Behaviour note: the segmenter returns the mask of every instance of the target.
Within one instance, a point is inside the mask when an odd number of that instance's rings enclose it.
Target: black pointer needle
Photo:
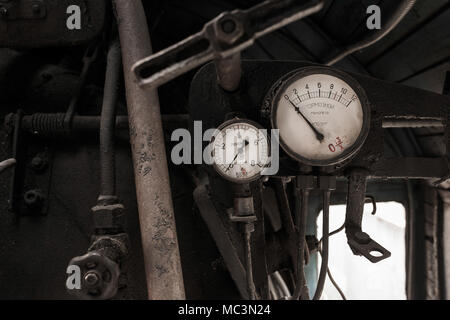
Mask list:
[[[296,105],[289,99],[288,100],[295,109],[298,114],[300,114],[307,123],[309,125],[316,135],[316,137],[319,141],[323,141],[324,139],[324,135],[317,130],[311,122],[307,119]]]
[[[231,167],[236,160],[238,156],[242,151],[249,143],[246,139],[243,147],[242,145],[242,147],[238,149],[238,151],[233,160],[228,167],[225,172],[228,172],[231,168]]]

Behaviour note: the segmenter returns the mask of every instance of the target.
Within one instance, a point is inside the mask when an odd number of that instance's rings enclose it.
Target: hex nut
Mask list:
[[[240,21],[230,13],[224,13],[215,20],[214,27],[214,31],[216,39],[220,43],[225,43],[231,45],[237,41],[238,39],[242,37],[244,33],[244,29],[241,21]]]
[[[92,212],[95,228],[113,228],[122,227],[124,223],[125,214],[125,207],[121,204],[115,204],[111,205],[99,205],[92,208]]]

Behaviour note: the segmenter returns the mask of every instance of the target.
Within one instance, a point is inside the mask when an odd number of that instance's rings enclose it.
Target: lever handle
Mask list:
[[[213,59],[224,59],[240,52],[253,44],[257,38],[283,27],[288,24],[317,12],[323,8],[323,0],[269,0],[247,10],[235,10],[231,12],[225,12],[206,24],[201,31],[161,51],[136,62],[132,68],[140,86],[155,88]]]

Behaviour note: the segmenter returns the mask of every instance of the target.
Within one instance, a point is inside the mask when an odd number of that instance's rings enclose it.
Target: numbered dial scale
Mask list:
[[[370,123],[370,110],[367,97],[364,91],[354,79],[345,73],[324,67],[306,67],[292,73],[282,80],[272,100],[271,111],[271,118],[272,128],[280,130],[280,144],[287,154],[302,163],[313,166],[329,166],[341,163],[355,155],[363,144],[368,134]]]
[[[246,183],[255,180],[260,177],[262,171],[270,163],[270,151],[269,142],[266,131],[258,124],[248,120],[238,119],[234,119],[224,123],[219,127],[211,140],[213,166],[218,173],[227,180],[237,183]]]

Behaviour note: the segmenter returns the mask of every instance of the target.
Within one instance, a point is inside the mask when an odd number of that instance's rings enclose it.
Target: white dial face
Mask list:
[[[213,148],[212,152],[215,168],[224,177],[234,181],[240,180],[243,181],[248,181],[258,177],[263,169],[268,165],[269,159],[269,145],[266,134],[255,126],[246,122],[235,122],[227,125],[214,136],[212,143]]]
[[[351,86],[341,79],[332,75],[317,73],[300,78],[293,82],[280,93],[276,113],[275,125],[280,131],[280,139],[288,149],[290,154],[294,153],[308,160],[325,162],[338,157],[355,144],[362,131],[364,114],[360,99]]]

